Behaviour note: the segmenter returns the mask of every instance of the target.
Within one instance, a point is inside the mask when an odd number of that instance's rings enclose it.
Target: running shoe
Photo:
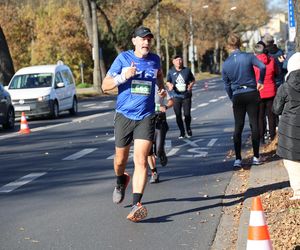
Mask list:
[[[260,165],[261,163],[260,159],[254,156],[252,161],[252,165]]]
[[[160,157],[159,155],[160,163],[162,166],[166,166],[168,162],[168,159],[165,152],[161,153]]]
[[[124,199],[125,195],[125,191],[130,181],[130,176],[126,173],[123,174],[127,177],[126,178],[125,184],[117,184],[117,185],[114,190],[113,193],[113,197],[112,195],[113,202],[118,204],[122,202]]]
[[[160,182],[159,181],[159,176],[157,172],[155,172],[151,174],[151,177],[149,183],[151,184]]]
[[[192,137],[192,131],[190,130],[187,131],[187,136],[188,138]]]
[[[238,168],[242,166],[242,162],[241,159],[236,159],[234,162],[233,167],[234,167]]]
[[[147,215],[147,209],[142,204],[138,202],[137,204],[132,206],[131,210],[127,217],[127,219],[133,222],[138,222],[145,218]]]
[[[185,138],[185,134],[181,134],[178,138],[179,139],[184,139]]]

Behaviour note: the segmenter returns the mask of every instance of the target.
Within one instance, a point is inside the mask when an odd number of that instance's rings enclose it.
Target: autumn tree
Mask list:
[[[117,0],[113,1],[105,0],[97,1],[97,8],[99,12],[100,21],[104,31],[108,34],[111,42],[114,46],[117,52],[123,51],[131,47],[131,40],[132,34],[134,29],[143,24],[144,19],[146,18],[161,0],[150,0],[146,1],[132,0]]]

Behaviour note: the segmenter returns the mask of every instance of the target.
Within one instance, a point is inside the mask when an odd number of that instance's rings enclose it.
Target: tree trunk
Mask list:
[[[0,25],[0,83],[1,83],[5,86],[9,84],[9,82],[15,73],[12,60],[8,46],[6,40],[5,36],[1,27]]]
[[[296,49],[295,47],[296,52],[300,52],[300,7],[299,0],[294,0],[294,12],[296,23],[296,39],[295,37],[296,43]]]
[[[81,3],[81,7],[83,14],[83,20],[85,24],[89,41],[92,46],[93,42],[93,25],[92,20],[91,5],[89,0],[82,0]]]
[[[99,59],[100,57],[98,33],[97,17],[96,8],[96,3],[93,1],[91,1],[92,18],[93,28],[93,54],[94,64],[93,83],[94,89],[98,91],[100,93],[102,93],[101,84],[100,67],[100,63]]]
[[[156,52],[160,57],[161,52],[160,54],[160,17],[159,4],[159,0],[156,8],[156,33],[157,31],[156,44],[157,42],[156,46],[157,50],[156,48]]]
[[[166,74],[167,76],[170,67],[169,62],[170,61],[169,56],[169,49],[168,40],[166,37],[165,42],[166,57]]]
[[[102,93],[101,85],[102,79],[103,74],[104,74],[105,70],[104,61],[100,62],[101,55],[100,54],[99,46],[98,25],[97,20],[96,5],[95,1],[87,0],[82,0],[81,2],[81,6],[83,14],[83,20],[85,24],[89,41],[91,45],[92,49],[92,55],[94,63],[93,80],[93,85],[94,89],[98,91],[100,93]]]
[[[183,38],[182,48],[183,64],[186,68],[188,65],[188,48],[187,50],[188,46],[187,41],[184,39]]]

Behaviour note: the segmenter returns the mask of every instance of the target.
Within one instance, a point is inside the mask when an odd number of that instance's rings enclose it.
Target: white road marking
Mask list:
[[[224,131],[225,132],[234,132],[234,128],[232,127],[228,128],[224,128],[223,132]]]
[[[213,103],[218,101],[218,99],[211,99],[209,102]]]
[[[217,99],[224,99],[228,97],[224,95],[225,96],[221,96]]]
[[[115,140],[115,136],[112,137],[106,140],[109,141],[114,141]]]
[[[207,145],[208,147],[212,147],[218,139],[211,139]]]
[[[65,158],[62,160],[75,160],[80,158],[98,149],[96,148],[86,148],[88,149],[84,149],[80,151]]]
[[[112,112],[106,112],[104,113],[96,114],[79,118],[73,119],[72,121],[64,123],[53,125],[52,125],[41,127],[31,129],[31,132],[41,131],[57,127],[69,125],[69,124],[77,122],[81,122],[85,120],[87,120],[98,117],[104,116],[109,114]],[[17,132],[9,134],[1,136],[0,135],[0,140],[1,140],[18,136],[20,136],[21,135]],[[30,125],[29,123],[29,127],[30,129]]]
[[[173,148],[165,155],[169,156],[167,157],[175,155],[180,149],[180,148],[175,147]]]
[[[194,147],[198,147],[197,143],[196,142],[202,141],[205,139],[199,139],[191,141],[192,140],[187,139],[183,139],[183,141],[187,142],[181,145],[177,147],[180,147],[178,148],[183,147],[188,145]]]
[[[172,116],[167,116],[167,119],[172,119],[176,118],[176,115],[170,115]]]
[[[15,181],[9,183],[5,185],[0,188],[0,193],[8,193],[30,182],[46,174],[48,172],[42,172],[38,173],[32,173],[22,177]]]
[[[92,104],[87,104],[81,106],[83,107],[91,107],[97,105],[94,103]]]
[[[204,107],[210,104],[208,103],[203,103],[201,104],[200,104],[196,107]]]

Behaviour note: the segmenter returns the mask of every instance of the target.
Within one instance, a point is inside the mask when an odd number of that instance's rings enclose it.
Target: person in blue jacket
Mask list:
[[[147,208],[141,204],[141,201],[147,181],[147,173],[148,167],[147,158],[151,148],[154,137],[155,127],[155,86],[158,85],[158,94],[163,96],[165,92],[163,75],[159,56],[150,52],[153,36],[149,28],[145,27],[138,27],[134,32],[132,39],[134,50],[125,51],[120,53],[114,61],[102,83],[103,92],[118,87],[118,92],[114,122],[115,130],[115,149],[114,168],[116,176],[116,185],[113,192],[113,202],[118,204],[122,202],[124,198],[126,189],[130,179],[129,175],[125,171],[129,155],[130,148],[132,140],[134,143],[134,151],[133,155],[134,163],[134,169],[132,185],[133,193],[133,205],[127,219],[134,222],[138,222],[147,216]]]
[[[242,133],[244,126],[246,113],[248,114],[251,131],[252,144],[254,157],[253,156],[252,164],[256,165],[260,165],[259,152],[259,145],[260,141],[259,138],[258,117],[260,97],[259,92],[263,87],[266,68],[264,64],[251,53],[242,52],[240,49],[241,42],[240,37],[236,34],[230,34],[227,40],[227,46],[230,54],[223,64],[222,75],[226,91],[233,105],[233,111],[235,123],[234,136],[234,146],[236,158],[234,162],[234,167],[241,167],[242,165],[241,149]],[[256,84],[256,80],[253,66],[259,67],[260,77]]]

